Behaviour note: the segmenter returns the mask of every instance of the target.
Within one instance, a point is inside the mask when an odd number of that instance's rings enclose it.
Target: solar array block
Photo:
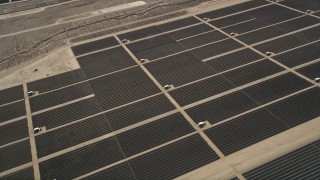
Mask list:
[[[241,44],[231,39],[229,39],[221,41],[211,44],[201,47],[191,50],[191,52],[201,59],[204,59],[221,54],[239,48],[243,47]]]
[[[179,43],[175,42],[171,42],[171,43],[164,44],[159,46],[148,49],[134,53],[137,58],[140,59],[149,59],[150,61],[161,58],[162,57],[174,54],[185,50]]]
[[[84,147],[64,154],[39,163],[39,166],[41,179],[72,179],[97,169],[108,165],[120,160],[124,158],[114,137],[109,138],[93,144],[88,145]]]
[[[0,90],[0,105],[1,105],[15,101],[19,100],[24,99],[24,96],[23,87],[24,86],[21,85],[17,86],[2,90]]]
[[[201,24],[197,25],[186,28],[169,33],[167,35],[174,39],[174,40],[178,40],[190,37],[190,36],[194,36],[198,34],[204,33],[210,31],[211,31],[215,30],[211,27],[205,24]]]
[[[187,138],[181,140],[177,142],[163,147],[136,158],[128,161],[137,179],[172,179],[193,170],[212,162],[219,159],[219,158],[203,139],[198,135],[194,135]]]
[[[36,127],[41,127],[45,126],[47,130],[48,129],[54,128],[75,121],[95,114],[99,112],[100,112],[99,104],[98,103],[95,97],[94,97],[87,99],[76,102],[68,105],[51,110],[35,115],[32,116],[33,126]]]
[[[111,109],[124,104],[146,97],[160,92],[160,91],[143,71],[140,67],[136,67],[130,69],[99,78],[90,81],[90,84],[103,110]]]
[[[240,34],[244,33],[260,28],[267,26],[268,24],[264,22],[260,21],[256,19],[254,20],[253,20],[237,24],[221,29],[229,34],[233,32],[234,33]]]
[[[48,108],[62,104],[80,98],[93,94],[88,83],[84,82],[85,83],[78,84],[61,89],[47,93],[36,96],[30,98],[30,103],[31,111],[34,112]]]
[[[243,174],[246,179],[305,179],[319,179],[320,175],[320,153],[319,149],[314,146],[314,144],[310,144],[287,154],[269,162],[250,171]]]
[[[0,4],[9,3],[9,0],[0,0]]]
[[[312,80],[314,80],[316,78],[320,77],[320,62],[318,62],[313,64],[312,64],[297,70],[298,72]]]
[[[77,56],[102,49],[114,46],[119,45],[118,41],[113,37],[110,37],[102,39],[87,43],[75,46],[72,47],[73,52],[75,56]]]
[[[277,53],[285,51],[296,47],[301,46],[307,43],[308,43],[308,41],[300,38],[295,35],[296,34],[293,34],[286,36],[269,41],[258,45],[256,45],[253,47],[263,53],[270,52]]]
[[[303,15],[303,14],[293,10],[277,5],[273,5],[275,4],[267,6],[252,10],[252,11],[245,12],[245,14],[251,17],[257,18],[260,21],[264,22],[268,24],[272,24],[277,23],[284,21]]]
[[[320,10],[320,2],[317,0],[310,0],[306,1],[302,0],[286,0],[279,3],[287,6],[288,6],[292,8],[297,9],[301,11],[306,12],[306,10],[310,10],[315,11]]]
[[[230,16],[220,19],[215,20],[210,22],[209,23],[216,27],[221,28],[228,26],[229,26],[243,22],[255,19],[253,18],[242,13],[243,14],[238,14]]]
[[[287,32],[291,32],[294,31],[314,25],[319,23],[320,21],[320,19],[314,17],[308,16],[302,16],[304,17],[300,17],[286,22],[284,22],[273,26],[285,31]]]
[[[317,25],[317,26],[301,31],[294,34],[295,35],[300,38],[309,41],[307,42],[311,42],[318,41],[320,39],[320,35],[319,30],[320,32],[320,25]]]
[[[188,49],[194,48],[200,46],[214,42],[227,38],[227,36],[218,31],[213,31],[192,37],[179,41],[177,42],[183,46]]]
[[[168,31],[174,30],[180,28],[181,28],[195,24],[199,23],[201,22],[197,19],[193,17],[190,17],[186,18],[170,22],[162,24],[157,26],[158,28],[165,32]]]
[[[140,122],[154,117],[170,111],[174,110],[175,108],[163,94],[162,94],[131,104],[112,111],[105,113],[105,115],[114,131]]]
[[[237,40],[238,39],[243,42],[247,44],[252,44],[263,41],[268,39],[273,38],[277,36],[279,36],[286,33],[286,32],[273,26],[270,26],[259,30],[244,34],[244,35],[237,36]]]
[[[123,34],[118,35],[118,36],[121,40],[126,39],[132,41],[134,41],[143,38],[147,38],[145,37],[151,36],[162,33],[162,32],[158,27],[154,26],[150,26],[145,28],[133,31],[128,32]]]
[[[226,82],[222,76],[215,76],[210,78],[203,80],[197,82],[180,88],[169,91],[169,94],[176,100],[179,105],[184,106],[192,103],[220,93],[231,89],[235,87],[234,86],[227,82]]]
[[[33,167],[28,167],[30,168],[26,168],[15,172],[1,177],[1,180],[13,180],[13,179],[17,180],[21,179],[26,180],[34,180],[34,172]]]
[[[270,137],[288,129],[285,124],[272,115],[267,111],[263,109],[260,109],[255,111],[219,125],[205,131],[206,134],[217,147],[222,151],[224,155],[228,155],[247,147],[260,141]]]
[[[8,146],[6,146],[0,149],[0,172],[2,172],[16,167],[24,164],[29,163],[32,161],[31,152],[30,143],[29,139],[21,142],[16,143]]]
[[[42,157],[70,147],[101,136],[107,134],[111,132],[109,125],[103,114],[97,116],[93,117],[55,130],[41,134],[35,137],[37,149],[38,157]]]
[[[19,120],[19,121],[4,125],[0,126],[0,146],[4,145],[5,144],[19,140],[24,138],[29,137],[27,119],[22,119],[24,120]]]
[[[243,89],[243,91],[260,104],[264,104],[285,96],[311,86],[312,84],[297,76],[291,73],[287,73],[287,74],[282,75],[263,82],[254,85],[247,88]]]
[[[174,42],[174,40],[167,35],[159,35],[161,36],[152,37],[136,42],[128,44],[127,47],[133,52],[137,52],[149,49],[163,45]]]
[[[114,72],[122,69],[136,65],[135,61],[131,58],[129,54],[121,47],[115,47],[117,48],[110,49],[92,54],[84,56],[77,58],[78,61],[84,73],[87,78],[92,78],[101,75]]]
[[[107,179],[125,180],[134,180],[135,178],[127,162],[125,162],[102,171],[87,177],[82,179],[89,180]]]
[[[0,107],[0,115],[1,115],[0,119],[0,123],[10,120],[20,117],[21,117],[26,115],[25,102],[26,101],[20,101]]]
[[[116,135],[118,141],[126,157],[129,157],[133,155],[144,151],[162,144],[193,132],[194,130],[187,120],[180,114],[176,112],[176,114],[171,115],[152,122],[127,131],[120,134]]]
[[[207,64],[211,66],[214,70],[214,71],[218,73],[221,72],[249,63],[250,63],[263,58],[264,57],[260,55],[253,51],[249,49],[245,49],[243,50],[237,51],[223,56],[211,59],[210,60],[205,62]]]
[[[171,84],[177,87],[183,84],[197,80],[213,74],[215,72],[207,65],[190,53],[188,51],[183,53],[179,54],[150,63],[146,64],[145,66],[148,70],[163,86],[167,84]]]
[[[260,79],[274,74],[280,72],[284,70],[283,68],[268,60],[263,60],[237,69],[227,72],[221,75],[223,76],[229,80],[228,82],[233,84],[237,86],[240,86]]]
[[[320,43],[318,42],[316,42],[290,51],[277,55],[272,58],[283,64],[289,67],[294,67],[302,64],[307,63],[311,61],[316,60],[320,58]]]
[[[209,124],[214,124],[231,117],[251,109],[257,107],[258,105],[256,102],[251,99],[241,91],[237,91],[237,92],[224,96],[221,97],[194,107],[186,110],[186,111],[195,122],[196,123],[198,123],[204,121],[208,121],[211,123]]]
[[[266,107],[269,110],[276,116],[279,118],[291,127],[293,127],[301,124],[318,117],[320,116],[320,108],[319,104],[320,98],[320,88],[314,88],[309,90],[288,98],[286,99],[270,105]]]
[[[53,76],[35,81],[31,82],[27,84],[28,88],[28,91],[37,91],[40,93],[46,92],[69,85],[85,80],[85,76],[84,75],[80,69],[76,69],[78,70],[75,70],[67,72]]]

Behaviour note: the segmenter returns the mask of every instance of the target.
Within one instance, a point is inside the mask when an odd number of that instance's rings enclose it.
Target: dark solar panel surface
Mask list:
[[[99,105],[95,97],[94,97],[87,99],[83,100],[64,106],[51,110],[35,115],[32,116],[33,124],[34,127],[41,127],[45,126],[47,130],[48,129],[54,128],[74,121],[79,119],[84,118],[97,113],[101,111],[100,110]]]
[[[40,169],[41,179],[71,179],[82,175],[89,172],[123,159],[123,155],[114,137],[112,137],[101,141],[84,147],[79,149],[48,160],[43,162],[39,163]]]
[[[5,144],[13,142],[24,138],[29,137],[28,127],[27,120],[25,119],[14,122],[6,125],[0,126],[0,146]]]
[[[71,47],[82,69],[75,70],[27,83],[27,91],[39,91],[39,95],[29,96],[33,127],[45,127],[42,132],[35,135],[36,148],[40,167],[40,175],[42,179],[72,179],[82,176],[89,179],[172,179],[220,159],[212,148],[212,143],[226,156],[291,128],[319,117],[320,92],[318,87],[304,79],[301,75],[312,80],[319,75],[319,47],[320,32],[319,18],[286,7],[286,5],[303,11],[307,8],[317,10],[317,2],[313,0],[303,3],[299,0],[285,0],[278,3],[262,0],[254,0],[193,16],[115,35],[130,42],[120,45],[114,36]],[[19,179],[33,179],[33,167],[31,167],[31,149],[26,117],[26,103],[22,85],[0,91],[0,173],[12,173],[4,178]],[[318,165],[314,159],[303,155],[300,161],[310,165],[302,174],[303,167],[297,171],[302,179],[318,177],[316,173]],[[268,177],[283,177],[289,173],[299,159],[293,159],[289,165],[282,166],[272,171],[256,175],[257,179]],[[208,121],[204,136],[209,138],[203,137],[191,126],[201,121]],[[163,92],[156,85],[173,84],[174,88]],[[150,61],[138,65],[134,59],[150,59]],[[267,58],[261,55],[270,50],[275,54]],[[285,71],[282,65],[296,68]],[[178,103],[187,113],[186,115],[174,101]],[[231,39],[230,32],[238,33]],[[254,49],[249,48],[243,44],[251,44]],[[11,170],[18,166],[21,171]],[[201,22],[200,18],[210,18]],[[20,120],[11,120],[19,117]]]
[[[1,180],[13,180],[13,179],[17,180],[21,179],[26,180],[33,180],[34,178],[34,172],[33,167],[28,167],[30,168],[26,168],[10,174],[6,175],[2,177],[1,176]]]
[[[306,1],[302,0],[286,0],[281,2],[280,3],[287,6],[288,6],[292,8],[297,9],[301,11],[306,12],[306,10],[311,10],[315,11],[320,10],[320,2],[317,0],[310,0]]]
[[[58,90],[36,96],[30,98],[30,103],[31,111],[34,112],[48,108],[74,100],[93,94],[89,85],[87,82],[83,82],[85,83],[78,84],[71,86]]]
[[[208,76],[214,74],[214,72],[211,68],[196,57],[192,54],[188,52],[183,53],[159,60],[158,61],[146,64],[145,66],[158,81],[161,85],[171,84],[175,86],[179,86]]]
[[[30,91],[37,91],[40,93],[53,90],[59,88],[75,83],[85,80],[85,77],[81,69],[76,70],[72,71],[71,71],[53,76],[35,81],[31,82],[27,84],[29,92]]]
[[[13,87],[6,89],[0,90],[0,105],[1,105],[15,101],[20,100],[24,98],[23,87],[24,86],[20,85],[18,86]]]
[[[30,142],[29,139],[21,142],[16,143],[11,145],[0,148],[0,171],[2,172],[24,164],[28,163],[32,161],[31,154]]]
[[[110,47],[115,46],[119,44],[115,38],[113,37],[110,37],[103,39],[87,43],[72,47],[72,51],[73,51],[75,56],[76,56],[98,50]]]
[[[296,150],[292,152],[278,158],[270,162],[256,168],[248,172],[244,173],[244,177],[248,179],[278,179],[276,178],[283,179],[319,179],[320,175],[320,153],[319,148],[315,146],[319,141],[308,145],[307,145]]]
[[[220,158],[216,154],[210,148],[207,143],[203,141],[199,135],[193,135],[178,142],[161,148],[157,150],[151,152],[134,159],[130,160],[129,163],[137,179],[171,179],[178,176],[197,168],[212,162]]]
[[[134,61],[127,53],[122,47],[115,47],[117,48],[110,49],[92,54],[91,54],[77,58],[78,61],[84,73],[87,78],[91,78],[116,71],[132,66],[137,65]]]
[[[140,67],[136,67],[130,69],[99,78],[92,80],[89,82],[99,102],[102,109],[105,110],[117,107],[118,106],[149,96],[161,92],[156,86],[142,70]]]
[[[84,142],[101,136],[107,134],[111,132],[110,127],[104,115],[99,115],[70,125],[45,133],[35,137],[37,148],[38,157],[42,157],[56,152],[64,149]]]
[[[21,101],[17,102],[3,106],[0,107],[0,115],[1,115],[0,119],[0,123],[10,120],[20,117],[24,116],[26,115],[25,102],[26,101]]]

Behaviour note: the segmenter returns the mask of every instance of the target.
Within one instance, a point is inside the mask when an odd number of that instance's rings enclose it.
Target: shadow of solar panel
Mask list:
[[[26,168],[12,173],[1,177],[1,180],[11,180],[16,179],[33,180],[34,178],[34,172],[33,167],[28,167],[30,168]]]
[[[25,99],[24,98],[23,86],[22,85],[18,85],[20,86],[17,86],[2,90],[0,90],[0,105],[1,105],[11,102],[16,101],[21,99]]]
[[[267,26],[269,24],[260,21],[256,19],[254,20],[253,20],[239,24],[238,24],[221,29],[229,34],[233,32],[234,33],[241,34],[250,31]]]
[[[285,155],[278,158],[267,163],[252,170],[248,172],[244,173],[244,177],[248,179],[277,179],[275,178],[284,179],[317,179],[320,175],[320,153],[318,149],[312,144],[308,144],[310,145],[305,146]]]
[[[245,12],[245,14],[251,17],[257,18],[258,20],[268,24],[268,25],[284,21],[303,15],[303,14],[300,13],[296,11],[277,5],[273,4],[268,6],[267,6],[252,10],[252,11]]]
[[[237,91],[237,92],[212,100],[189,109],[186,111],[195,122],[196,123],[198,123],[204,121],[208,121],[211,123],[209,124],[214,124],[231,117],[251,109],[256,107],[259,105],[256,103],[241,91]]]
[[[230,16],[220,19],[215,20],[210,22],[209,23],[216,27],[221,28],[227,26],[229,26],[246,21],[254,19],[253,17],[248,16],[243,13],[239,14],[238,14]]]
[[[28,128],[27,119],[23,119],[9,124],[0,126],[0,146],[12,142],[25,138],[29,136]]]
[[[187,138],[181,140],[177,142],[166,146],[154,151],[148,153],[128,161],[137,179],[171,179],[179,176],[212,162],[219,159],[219,158],[203,139],[198,135],[194,135]]]
[[[152,60],[167,56],[173,54],[180,52],[185,50],[180,44],[176,42],[171,42],[173,43],[170,43],[155,47],[142,51],[140,51],[133,54],[139,59],[148,59],[152,61]]]
[[[237,86],[240,86],[260,79],[274,74],[284,70],[283,68],[268,60],[263,60],[237,69],[227,72],[221,75],[228,79],[230,83],[232,83]]]
[[[238,51],[219,57],[215,58],[205,62],[207,64],[211,66],[217,73],[231,69],[255,61],[263,58],[264,57],[260,55],[253,51],[249,49],[245,49],[243,50]]]
[[[136,100],[155,94],[160,92],[160,91],[143,71],[140,67],[136,67],[123,71],[119,72],[92,80],[89,82],[97,98],[100,103],[102,109],[105,110],[113,108]]]
[[[16,118],[26,115],[25,102],[26,101],[21,101],[0,107],[0,113],[1,117],[0,119],[0,123]]]
[[[179,113],[174,114],[152,122],[124,132],[120,134],[116,135],[118,141],[126,157],[129,157],[135,154],[139,153],[167,142],[188,134],[194,131],[194,130],[187,120]]]
[[[302,0],[285,0],[287,1],[283,1],[279,3],[287,6],[288,6],[292,8],[297,9],[304,12],[307,10],[311,10],[315,11],[320,10],[320,2],[317,0],[310,0],[306,1]]]
[[[231,39],[226,39],[228,40],[225,40],[208,45],[191,50],[191,52],[195,54],[198,58],[203,59],[207,58],[224,53],[238,48],[241,48],[243,45]]]
[[[295,92],[311,86],[312,84],[295,75],[291,73],[288,73],[271,79],[252,86],[244,89],[242,90],[247,94],[255,100],[261,104],[267,103]]]
[[[81,70],[82,69],[78,69],[76,70],[75,70],[67,72],[53,76],[35,81],[31,82],[27,84],[29,92],[30,91],[39,91],[39,93],[43,93],[44,92],[49,91],[69,85],[85,80],[85,78]]]
[[[197,19],[193,17],[190,17],[186,18],[170,22],[159,25],[156,26],[161,30],[165,32],[165,31],[169,31],[173,30],[187,26],[193,25],[194,24],[199,23],[201,22]]]
[[[128,180],[132,180],[135,179],[134,175],[133,175],[131,170],[127,162],[125,162],[107,169],[92,175],[82,179],[89,180],[106,179]]]
[[[130,32],[118,35],[118,36],[121,40],[123,39],[127,39],[131,41],[135,41],[135,40],[143,38],[154,35],[162,33],[162,31],[156,26],[152,26],[148,27],[133,31],[130,31]]]
[[[177,40],[185,38],[199,34],[210,31],[214,30],[213,28],[205,24],[201,24],[186,28],[176,31],[166,34],[175,40]]]
[[[131,104],[123,107],[106,113],[105,115],[107,119],[110,123],[113,130],[118,130],[142,121],[157,116],[175,109],[175,108],[163,94],[162,94]]]
[[[284,131],[288,129],[282,122],[263,109],[260,109],[255,111],[219,125],[209,129],[205,131],[206,134],[217,147],[222,151],[224,155],[228,155],[233,153],[239,150],[247,147],[265,139]]]
[[[111,49],[84,56],[77,58],[78,61],[84,73],[87,78],[92,78],[101,75],[109,73],[126,68],[132,66],[136,65],[135,61],[131,58],[129,54],[121,47],[117,47],[112,49]]]
[[[94,41],[88,43],[82,44],[75,46],[72,47],[73,52],[75,56],[76,56],[87,53],[98,50],[114,46],[119,45],[118,41],[113,37],[110,37],[106,38]]]
[[[75,100],[79,98],[87,96],[93,93],[90,88],[89,84],[86,82],[82,83],[71,86],[55,91],[50,92],[45,94],[41,94],[30,98],[30,103],[31,111],[34,112],[51,107],[61,104],[66,103],[69,101]]]
[[[71,125],[63,127],[53,131],[47,132],[43,134],[36,136],[35,140],[36,140],[37,149],[38,157],[42,157],[59,151],[73,146],[84,142],[98,137],[107,134],[111,131],[108,123],[104,116],[105,115],[100,115],[81,121]]]
[[[314,88],[312,89],[304,92],[273,104],[266,107],[268,109],[276,116],[279,118],[291,127],[293,127],[311,120],[320,116],[320,108],[319,104],[320,98],[320,89],[318,88]]]
[[[39,163],[40,173],[41,179],[72,179],[80,176],[113,163],[120,160],[124,158],[114,137],[112,137],[84,147],[64,154]]]
[[[30,146],[30,142],[29,140],[25,140],[25,141],[20,142],[4,147],[0,149],[0,172],[2,172],[16,167],[30,162],[32,161],[32,159],[30,150],[31,150]]]
[[[320,43],[318,42],[311,44],[292,50],[279,55],[273,57],[273,59],[274,59],[283,64],[289,67],[293,67],[312,61],[320,58]]]
[[[263,53],[265,53],[269,51],[275,53],[277,53],[285,51],[308,43],[309,42],[298,37],[294,34],[290,35],[275,39],[255,46],[253,47]]]
[[[172,56],[150,63],[144,65],[158,81],[161,85],[171,84],[177,87],[183,84],[203,78],[210,75],[214,74],[211,68],[195,57],[195,56],[188,52],[183,53]]]
[[[128,44],[127,47],[133,52],[137,52],[149,49],[163,45],[174,42],[174,40],[167,35],[165,34],[166,35],[162,35],[154,37],[150,37],[150,38]]]
[[[218,31],[213,31],[211,32],[210,32],[203,34],[179,41],[177,42],[183,46],[188,49],[203,45],[214,42],[224,39],[228,38],[227,36]]]
[[[231,85],[231,84],[225,81],[223,77],[219,76],[215,76],[210,78],[182,87],[169,92],[170,95],[177,101],[179,105],[184,106],[192,103],[220,93],[231,89],[235,87]]]
[[[313,64],[312,64],[297,70],[298,72],[312,80],[314,80],[316,78],[320,77],[320,62],[318,62]]]
[[[100,112],[99,105],[95,97],[94,97],[87,99],[64,106],[35,115],[32,116],[33,124],[34,127],[41,127],[45,126],[47,130],[48,129],[49,129],[59,126],[84,118],[97,113]]]

